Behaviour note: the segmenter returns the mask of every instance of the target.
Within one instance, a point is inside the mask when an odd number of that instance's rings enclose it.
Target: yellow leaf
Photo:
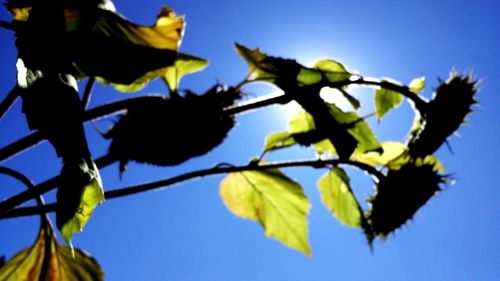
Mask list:
[[[48,222],[43,223],[36,240],[33,245],[21,251],[8,261],[0,270],[0,280],[5,281],[32,280],[73,281],[99,281],[104,280],[104,274],[100,266],[95,259],[78,249],[74,250],[59,243],[56,239],[50,224]]]
[[[276,239],[282,243],[309,256],[311,255],[308,237],[307,215],[311,206],[300,185],[287,177],[277,169],[264,171],[248,171],[231,173],[221,182],[220,189],[220,194],[223,201],[230,211],[238,216],[256,221],[260,223],[264,229],[266,235]]]

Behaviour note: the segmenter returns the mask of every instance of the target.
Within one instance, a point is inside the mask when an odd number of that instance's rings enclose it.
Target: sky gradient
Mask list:
[[[500,61],[500,2],[495,0],[455,1],[291,1],[140,1],[114,0],[117,10],[135,23],[152,24],[161,7],[167,5],[186,17],[187,27],[180,51],[210,60],[207,70],[182,79],[181,87],[203,92],[217,82],[233,86],[244,79],[248,67],[233,49],[236,42],[272,55],[293,58],[306,65],[320,58],[333,58],[364,75],[374,77],[391,77],[406,84],[419,75],[427,76],[427,86],[423,95],[430,98],[439,78],[446,80],[452,68],[464,74],[473,71],[473,76],[480,79],[479,105],[459,130],[460,137],[451,136],[452,153],[444,146],[436,153],[455,181],[419,211],[414,219],[384,241],[376,241],[372,253],[361,232],[340,225],[322,205],[315,182],[326,171],[301,168],[283,170],[287,175],[301,183],[313,206],[309,218],[309,233],[312,252],[311,259],[266,237],[258,224],[238,218],[228,211],[219,198],[218,186],[222,175],[186,182],[166,189],[108,201],[96,209],[84,232],[73,237],[73,244],[97,258],[106,273],[106,280],[339,280],[500,280],[499,206],[497,201],[500,197],[498,165],[500,136],[498,122],[500,118],[500,70],[497,65]],[[291,107],[270,107],[237,116],[238,123],[224,143],[206,156],[196,158],[176,167],[160,168],[131,164],[120,181],[116,164],[101,170],[105,190],[173,176],[189,171],[206,168],[221,162],[245,165],[251,157],[260,155],[264,139],[269,132],[285,130]],[[18,169],[38,183],[59,173],[61,163],[47,142],[1,164]],[[39,224],[37,216],[13,220],[0,220],[0,254],[8,258],[34,241]],[[0,28],[0,99],[15,85],[15,52],[13,32]],[[403,140],[413,120],[409,105],[405,104],[387,116],[381,124],[372,123],[379,140]],[[0,123],[0,147],[29,133],[19,99]],[[97,84],[90,107],[131,96]],[[349,169],[355,194],[361,199],[372,193],[373,183],[361,173]],[[304,149],[291,149],[270,154],[269,161],[314,158],[314,151]],[[94,158],[106,153],[108,145],[90,125],[86,129]],[[0,179],[0,199],[7,198],[25,188],[3,175]],[[372,112],[372,92],[360,90],[355,93],[369,107],[361,112]],[[246,88],[253,98],[276,90],[272,87],[255,86]],[[165,85],[155,82],[139,93],[166,93]],[[94,124],[104,130],[113,124],[105,120]],[[1,8],[0,19],[9,20],[10,16]],[[52,192],[45,197],[49,202],[55,197]]]

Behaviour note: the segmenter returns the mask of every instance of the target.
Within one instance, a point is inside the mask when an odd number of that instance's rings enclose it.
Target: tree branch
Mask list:
[[[169,178],[148,183],[131,186],[112,190],[105,192],[105,198],[110,199],[122,197],[139,193],[156,189],[164,188],[185,181],[206,176],[246,171],[260,171],[272,169],[294,167],[303,167],[322,168],[330,166],[335,166],[343,164],[353,166],[368,172],[378,180],[386,176],[372,166],[355,161],[334,159],[328,160],[313,159],[315,160],[303,160],[280,162],[265,164],[259,164],[253,163],[243,166],[229,166],[223,167],[217,166],[212,168],[194,171]],[[54,212],[57,204],[53,203],[42,207],[31,207],[19,208],[5,212],[1,205],[0,219],[14,218],[17,217],[35,215],[41,213]],[[49,180],[41,184],[36,187],[36,193],[39,194],[49,191],[55,187],[57,177]],[[6,202],[5,200],[0,205]]]

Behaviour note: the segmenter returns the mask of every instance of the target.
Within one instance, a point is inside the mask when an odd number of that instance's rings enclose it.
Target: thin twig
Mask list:
[[[15,170],[7,167],[0,166],[0,173],[3,174],[10,176],[16,179],[21,182],[26,186],[27,186],[28,190],[34,190],[35,186],[33,182],[26,176],[18,171]],[[36,208],[38,208],[42,209],[46,206],[42,195],[39,195],[35,197],[37,204]],[[49,221],[48,217],[45,212],[39,212],[38,214],[40,215],[42,223],[46,223]]]
[[[30,189],[23,192],[17,194],[1,202],[0,203],[0,214],[3,214],[24,203],[34,198],[55,188],[58,184],[59,177],[56,176],[36,185],[34,189]],[[95,160],[97,167],[102,168],[107,166],[117,161],[115,158],[108,154]]]
[[[16,100],[19,94],[15,87],[7,94],[7,95],[4,99],[0,104],[0,121],[4,116],[5,114],[14,103]]]
[[[131,186],[112,190],[105,192],[105,198],[110,199],[117,198],[157,189],[168,187],[178,183],[197,178],[213,175],[223,174],[235,172],[250,171],[260,171],[272,169],[294,167],[305,167],[322,168],[330,166],[336,166],[342,164],[354,166],[367,172],[379,180],[385,177],[382,173],[373,167],[363,163],[352,161],[345,161],[336,159],[326,160],[315,159],[313,160],[303,160],[280,162],[265,164],[257,164],[253,163],[243,166],[225,166],[218,165],[212,168],[190,172],[173,177],[148,183]],[[0,219],[3,219],[26,216],[55,211],[56,203],[47,205],[42,208],[32,207],[19,208],[6,212],[3,211],[3,205],[0,213]],[[56,183],[47,181],[36,187],[36,193],[49,191],[53,186],[49,188],[50,184]]]
[[[118,113],[127,109],[141,104],[153,102],[158,99],[164,99],[164,97],[159,95],[155,96],[151,95],[126,99],[96,107],[86,111],[84,115],[84,122],[93,121],[102,118],[108,117],[110,115]],[[37,144],[43,140],[43,135],[39,132],[35,132],[12,143],[0,149],[0,163]],[[262,98],[257,98],[239,105],[225,109],[226,113],[231,115],[278,103],[281,104],[289,101],[289,97],[277,96],[273,94]]]
[[[91,77],[89,78],[88,78],[86,86],[83,93],[82,102],[84,110],[87,109],[88,105],[89,105],[92,94],[93,89],[95,84],[95,78]]]

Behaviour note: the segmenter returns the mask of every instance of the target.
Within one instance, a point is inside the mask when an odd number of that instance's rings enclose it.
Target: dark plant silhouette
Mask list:
[[[6,167],[0,167],[0,173],[17,179],[27,186],[27,190],[0,202],[0,219],[34,215],[41,216],[40,231],[33,246],[24,249],[6,263],[0,259],[0,280],[46,279],[55,280],[103,280],[103,273],[96,260],[71,245],[71,235],[82,230],[96,207],[106,199],[130,195],[209,175],[227,174],[220,185],[220,197],[230,211],[241,217],[257,221],[269,236],[306,255],[310,255],[307,220],[310,204],[300,185],[279,170],[290,167],[324,168],[327,172],[318,180],[318,187],[324,204],[342,224],[361,229],[370,243],[377,238],[383,239],[407,222],[449,180],[441,164],[433,154],[459,127],[475,103],[477,83],[471,76],[452,73],[448,81],[439,81],[432,100],[426,101],[417,94],[425,88],[425,77],[418,77],[406,85],[386,80],[366,77],[352,72],[341,63],[331,59],[318,60],[313,67],[303,66],[294,60],[271,56],[236,43],[236,51],[249,65],[248,75],[239,84],[232,86],[217,84],[200,95],[190,90],[180,91],[178,87],[182,76],[205,69],[207,60],[178,52],[185,21],[169,8],[163,8],[153,26],[141,26],[129,21],[115,11],[111,1],[35,1],[9,0],[4,6],[15,16],[11,22],[0,21],[2,27],[15,32],[18,52],[17,83],[0,105],[0,117],[4,116],[11,104],[21,97],[23,110],[29,127],[34,133],[0,149],[0,162],[43,140],[48,140],[64,164],[59,175],[35,185],[25,175]],[[105,191],[98,169],[119,161],[120,173],[125,172],[128,161],[164,166],[175,165],[205,154],[220,145],[227,137],[238,113],[274,104],[285,104],[295,100],[303,109],[289,120],[288,130],[269,134],[261,153],[246,165],[238,166],[222,162],[213,168],[193,171],[163,180]],[[405,142],[379,142],[366,120],[375,115],[380,123],[385,115],[406,100],[413,106],[416,118]],[[135,92],[145,87],[152,79],[163,79],[169,94],[130,98],[87,109],[94,81],[115,87],[118,91]],[[85,122],[117,112],[121,114],[110,130],[101,134],[110,141],[108,154],[95,159],[90,154],[84,130]],[[368,200],[370,208],[365,211],[353,192],[345,165],[365,171],[373,180],[375,192]],[[268,153],[296,145],[312,147],[318,156],[312,159],[268,163],[265,159]],[[245,86],[256,82],[269,83],[281,89],[283,93],[241,103]],[[364,117],[358,115],[358,109],[364,105],[351,93],[352,86],[374,87],[374,113]],[[320,92],[327,87],[350,102],[352,110],[348,111],[321,97]],[[56,224],[68,246],[59,243],[46,213],[56,211]],[[57,201],[45,204],[41,195],[57,187]],[[79,98],[76,80],[87,79],[87,86]],[[36,207],[18,207],[31,199],[37,199]]]

